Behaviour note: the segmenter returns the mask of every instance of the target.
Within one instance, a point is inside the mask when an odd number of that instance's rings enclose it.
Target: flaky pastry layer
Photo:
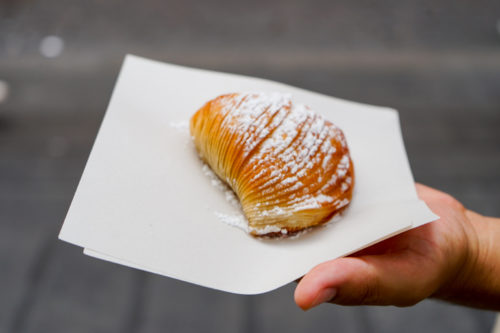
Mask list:
[[[219,177],[231,187],[238,197],[249,224],[249,230],[254,236],[285,234],[292,234],[310,227],[322,224],[347,207],[351,200],[354,183],[354,171],[347,144],[343,132],[337,127],[304,105],[292,103],[290,95],[277,93],[234,93],[220,96],[208,102],[193,115],[190,122],[190,131],[199,154]]]

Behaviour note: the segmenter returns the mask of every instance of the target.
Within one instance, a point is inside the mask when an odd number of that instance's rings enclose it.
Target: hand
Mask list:
[[[500,304],[500,287],[498,281],[488,286],[476,286],[484,281],[498,275],[487,275],[495,271],[500,272],[498,257],[485,259],[481,257],[482,252],[480,245],[484,248],[490,248],[491,243],[500,243],[500,236],[498,219],[495,224],[496,241],[492,242],[484,239],[483,222],[478,222],[482,216],[468,211],[454,198],[441,192],[417,183],[416,187],[419,196],[440,219],[383,241],[348,257],[328,261],[315,267],[301,279],[295,291],[295,300],[298,306],[305,310],[324,302],[330,302],[345,305],[388,305],[407,306],[412,305],[428,297],[438,297],[462,303],[491,308],[490,304]],[[478,298],[486,298],[486,302],[462,299],[476,289]]]

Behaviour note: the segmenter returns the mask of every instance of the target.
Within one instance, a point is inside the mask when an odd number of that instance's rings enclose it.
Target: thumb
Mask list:
[[[415,266],[405,264],[405,258],[398,258],[398,255],[369,255],[358,257],[348,257],[337,259],[318,265],[302,278],[295,290],[295,301],[299,307],[306,310],[325,302],[330,302],[345,305],[386,305],[391,304],[403,306],[412,305],[416,303],[427,296],[427,291],[421,290],[418,284],[419,278],[419,273]]]

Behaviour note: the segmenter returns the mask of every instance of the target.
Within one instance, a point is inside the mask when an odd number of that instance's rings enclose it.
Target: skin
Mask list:
[[[295,301],[300,308],[306,310],[325,302],[343,305],[384,305],[411,306],[426,298],[437,298],[451,302],[469,306],[500,311],[500,219],[482,216],[467,209],[450,195],[420,184],[416,184],[418,196],[441,218],[436,221],[408,231],[367,248],[350,256],[329,261],[315,267],[301,279],[295,291]]]

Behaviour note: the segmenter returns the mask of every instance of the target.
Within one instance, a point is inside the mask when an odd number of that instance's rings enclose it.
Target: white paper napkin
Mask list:
[[[348,254],[403,231],[438,218],[417,198],[400,131],[398,115],[395,110],[346,101],[266,80],[172,65],[127,55],[100,130],[59,236],[63,240],[85,248],[84,253],[95,257],[212,288],[242,294],[255,294],[270,291],[296,279],[321,262]],[[217,215],[237,215],[242,213],[225,198],[225,193],[215,186],[203,170],[185,126],[193,113],[207,101],[221,94],[241,91],[262,91],[291,93],[293,101],[306,104],[340,127],[345,133],[355,168],[356,183],[352,203],[341,219],[294,239],[266,240],[256,239],[236,228],[223,223]]]

